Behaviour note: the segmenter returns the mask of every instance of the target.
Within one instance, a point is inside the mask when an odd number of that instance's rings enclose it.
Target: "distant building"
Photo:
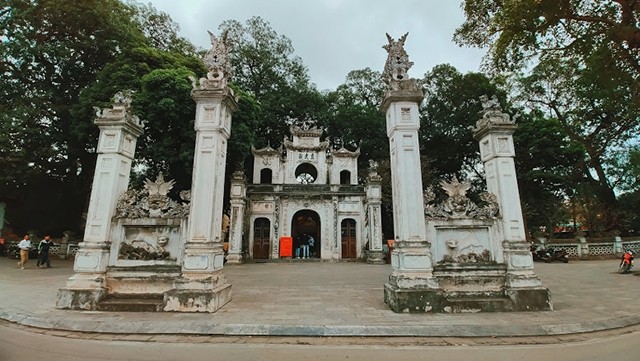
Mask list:
[[[261,149],[253,149],[254,161],[253,177],[249,184],[232,180],[231,202],[246,204],[243,213],[231,216],[231,229],[243,229],[242,235],[232,233],[231,237],[236,238],[238,250],[245,259],[276,259],[281,257],[279,247],[281,237],[291,237],[293,241],[293,256],[296,247],[307,242],[310,235],[315,241],[310,250],[310,257],[328,260],[364,258],[369,234],[381,235],[380,215],[376,215],[376,224],[368,224],[366,186],[358,184],[357,162],[360,150],[350,151],[344,148],[332,150],[328,140],[321,141],[322,128],[291,126],[291,139],[285,139],[284,145],[277,149],[268,146]],[[373,198],[379,206],[379,192]],[[242,227],[237,226],[236,222],[242,222]]]

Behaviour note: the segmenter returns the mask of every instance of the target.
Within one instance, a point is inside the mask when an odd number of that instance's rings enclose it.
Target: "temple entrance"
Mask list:
[[[309,210],[302,210],[295,213],[292,218],[291,228],[292,232],[293,242],[294,257],[299,258],[305,258],[305,248],[308,248],[308,258],[320,258],[320,235],[321,224],[319,215],[315,211]]]
[[[341,224],[341,235],[342,257],[343,259],[348,258],[357,258],[356,233],[356,221],[353,219],[344,219]]]
[[[265,218],[257,218],[254,222],[253,250],[253,259],[269,259],[270,249],[270,223],[269,219]]]

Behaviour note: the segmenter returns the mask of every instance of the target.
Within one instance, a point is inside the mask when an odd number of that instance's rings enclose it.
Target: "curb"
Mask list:
[[[634,316],[615,318],[603,321],[545,325],[481,325],[473,324],[463,325],[417,325],[407,326],[383,325],[359,326],[337,325],[333,326],[323,325],[285,325],[263,324],[217,324],[209,322],[182,324],[175,322],[149,321],[128,321],[108,322],[93,320],[84,320],[72,317],[56,319],[0,310],[0,319],[24,326],[50,330],[107,334],[197,335],[220,336],[282,336],[313,337],[509,337],[532,336],[553,336],[597,332],[640,325],[640,316]]]

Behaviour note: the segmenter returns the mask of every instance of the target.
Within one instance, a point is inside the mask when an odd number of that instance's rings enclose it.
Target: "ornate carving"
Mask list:
[[[221,89],[227,86],[228,81],[232,75],[232,70],[229,53],[232,47],[226,31],[221,34],[220,38],[216,37],[212,32],[208,31],[212,47],[204,56],[203,61],[208,70],[206,78],[200,78],[199,81],[193,77],[189,77],[192,82],[193,89]]]
[[[425,204],[425,217],[432,219],[455,219],[466,218],[489,219],[494,219],[498,216],[499,210],[499,206],[497,202],[497,197],[493,194],[485,192],[479,195],[484,204],[480,208],[466,196],[466,192],[470,187],[470,182],[466,181],[460,182],[455,175],[451,182],[441,182],[442,187],[447,193],[448,197],[442,204],[433,204],[436,197],[434,192],[430,188],[423,193],[423,197]]]
[[[220,38],[218,38],[208,30],[212,47],[204,56],[204,62],[209,71],[207,75],[209,79],[214,80],[231,77],[232,71],[229,55],[231,48],[231,44],[227,35],[227,30],[222,33]]]
[[[279,224],[281,203],[280,197],[276,196],[274,199],[274,211],[273,215],[274,219],[273,223],[274,235],[274,240],[278,240],[279,240],[280,236]],[[273,241],[273,253],[277,255],[279,252],[279,241]]]
[[[369,162],[369,170],[368,174],[367,179],[370,182],[381,182],[382,178],[378,173],[379,164],[374,160],[370,159]]]
[[[112,98],[112,103],[117,104],[122,104],[125,108],[129,108],[131,106],[133,93],[135,93],[131,90],[124,90],[116,93]]]
[[[378,162],[372,159],[371,159],[367,162],[369,162],[369,172],[372,173],[377,173],[379,166]]]
[[[172,189],[175,182],[172,180],[168,182],[164,181],[162,173],[159,173],[155,181],[145,180],[144,189],[139,191],[130,189],[120,195],[117,201],[115,218],[187,218],[189,214],[190,191],[181,191],[180,196],[183,202],[181,204],[167,196],[168,192]]]
[[[111,99],[112,109],[106,108],[93,107],[97,118],[104,119],[121,119],[123,118],[136,125],[141,126],[141,122],[138,116],[134,115],[131,110],[132,97],[135,92],[131,90],[125,90],[117,92]]]
[[[407,53],[404,48],[405,41],[409,33],[406,33],[396,41],[387,33],[388,44],[384,45],[383,48],[387,51],[388,55],[382,76],[384,82],[392,89],[398,90],[401,85],[397,83],[408,79],[408,71],[414,63],[410,61]]]
[[[296,120],[295,123],[290,126],[290,132],[292,136],[300,138],[300,144],[296,145],[289,139],[285,136],[283,144],[287,150],[309,151],[310,150],[323,151],[329,149],[330,143],[328,139],[324,141],[320,142],[316,145],[314,145],[305,138],[320,138],[323,132],[323,129],[316,126],[315,122],[307,121],[301,122]]]
[[[492,262],[490,251],[478,243],[476,239],[463,239],[459,241],[455,239],[447,239],[445,243],[448,252],[439,263],[485,263]]]
[[[445,255],[442,260],[438,262],[439,264],[448,263],[488,263],[492,262],[491,255],[490,251],[485,249],[485,250],[478,254],[474,252],[465,253],[457,255],[458,256]]]
[[[158,249],[144,240],[134,240],[131,244],[122,242],[118,254],[118,259],[133,260],[168,260],[175,261],[175,257],[171,257],[168,251],[164,250],[164,245],[168,244],[169,237],[161,236],[158,239]]]
[[[503,112],[496,96],[495,95],[490,98],[484,94],[480,98],[483,107],[482,116],[476,123],[475,129],[473,126],[468,127],[475,133],[479,132],[481,129],[495,125],[515,125],[517,114],[512,120],[509,115]]]

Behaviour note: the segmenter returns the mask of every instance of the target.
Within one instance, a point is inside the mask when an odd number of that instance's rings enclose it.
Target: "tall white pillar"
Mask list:
[[[227,142],[230,135],[232,114],[237,108],[237,102],[233,92],[226,84],[231,74],[229,58],[230,45],[224,32],[220,39],[210,33],[212,48],[205,56],[204,61],[209,70],[206,78],[192,79],[194,87],[191,94],[196,104],[196,116],[194,125],[196,132],[188,237],[184,250],[181,278],[174,281],[174,288],[164,294],[165,311],[196,312],[215,312],[231,300],[231,286],[227,281],[223,271],[224,258],[222,232],[223,204]]]
[[[431,245],[426,238],[426,228],[424,216],[424,206],[418,132],[420,126],[418,106],[424,97],[415,79],[409,79],[407,72],[412,65],[404,48],[407,33],[396,42],[387,34],[389,44],[384,46],[388,53],[383,76],[389,86],[380,109],[386,113],[387,134],[389,138],[390,148],[394,226],[396,246],[391,255],[392,272],[385,287],[385,301],[395,312],[422,312],[429,311],[441,296],[437,281],[434,277],[430,249]]]
[[[481,119],[477,121],[474,131],[474,139],[479,140],[481,159],[484,164],[488,192],[496,195],[497,201],[501,214],[499,220],[503,237],[504,256],[507,269],[507,287],[514,289],[521,288],[540,288],[542,285],[540,280],[534,272],[532,258],[526,238],[514,160],[515,152],[513,141],[513,134],[518,127],[508,114],[503,113],[495,96],[491,99],[482,97],[484,111]]]
[[[227,256],[227,264],[238,264],[242,263],[242,242],[245,206],[246,191],[245,177],[243,171],[235,171],[232,177],[230,195],[231,210],[229,236],[229,248]]]
[[[111,220],[114,215],[118,196],[127,190],[137,139],[142,133],[142,125],[138,117],[130,113],[130,94],[121,92],[114,96],[112,109],[105,109],[98,111],[98,117],[94,122],[100,129],[97,151],[98,155],[96,163],[84,237],[75,258],[74,265],[75,274],[68,279],[65,288],[59,290],[57,308],[84,309],[95,309],[96,305],[107,293],[105,277],[110,251],[110,240]]]

